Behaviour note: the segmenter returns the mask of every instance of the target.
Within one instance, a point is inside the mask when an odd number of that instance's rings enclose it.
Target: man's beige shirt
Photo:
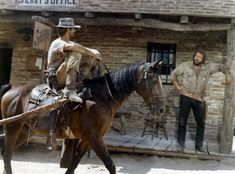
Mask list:
[[[223,64],[217,63],[206,63],[201,67],[197,76],[194,69],[193,61],[190,61],[183,63],[176,68],[171,74],[171,78],[173,82],[178,82],[178,83],[182,88],[180,92],[181,94],[200,101],[203,101],[205,94],[205,90],[209,79],[212,75],[213,74],[217,72],[223,72],[224,74],[228,72],[228,68]],[[183,80],[179,83],[179,76]]]
[[[48,51],[48,69],[51,70],[57,70],[61,64],[65,61],[65,59],[68,55],[71,52],[64,52],[64,46],[67,44],[73,44],[75,43],[71,41],[67,42],[61,39],[62,38],[58,38],[54,40],[51,44]]]

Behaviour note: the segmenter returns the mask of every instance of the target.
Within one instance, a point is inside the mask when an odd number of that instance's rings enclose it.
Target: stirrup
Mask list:
[[[57,148],[56,135],[54,131],[50,131],[48,136],[47,137],[46,145],[47,149],[51,151],[55,151]]]

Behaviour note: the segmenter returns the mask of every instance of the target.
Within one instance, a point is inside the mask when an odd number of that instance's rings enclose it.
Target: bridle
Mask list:
[[[144,65],[142,74],[139,79],[138,82],[139,83],[143,81],[144,82],[148,93],[152,95],[142,98],[144,99],[146,103],[149,107],[154,116],[156,115],[156,104],[160,102],[158,101],[164,98],[160,92],[160,95],[156,92],[155,87],[158,82],[159,84],[160,89],[162,92],[162,83],[161,79],[156,70],[150,68],[148,63],[145,65]]]

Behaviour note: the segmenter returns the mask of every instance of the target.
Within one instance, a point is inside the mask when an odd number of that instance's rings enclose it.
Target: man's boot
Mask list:
[[[53,151],[57,149],[56,135],[55,130],[56,126],[57,114],[57,110],[55,110],[51,112],[49,118],[49,132],[47,138],[46,145],[48,150]]]
[[[51,73],[49,73],[48,78],[48,82],[49,86],[51,89],[55,89],[56,92],[60,91],[59,90],[59,86],[58,81],[56,75],[55,75]]]
[[[197,127],[196,132],[196,138],[195,142],[196,140],[195,145],[195,153],[197,153],[197,151],[200,152],[204,153],[206,152],[203,147],[204,132],[204,127]]]
[[[70,69],[67,73],[66,84],[66,88],[65,86],[64,92],[65,96],[69,98],[70,100],[75,102],[82,103],[83,101],[79,96],[76,91],[76,83],[77,71],[73,69]]]
[[[184,152],[185,144],[183,143],[177,142],[176,147],[177,147],[177,151],[183,153]]]
[[[207,153],[206,152],[203,147],[203,141],[199,141],[201,142],[196,142],[195,149],[195,153],[199,152],[203,153]]]

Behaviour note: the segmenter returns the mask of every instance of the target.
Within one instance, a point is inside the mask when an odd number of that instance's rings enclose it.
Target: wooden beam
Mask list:
[[[138,13],[136,13],[135,12],[134,17],[136,20],[141,20],[142,18],[142,14]]]
[[[109,145],[107,145],[107,147],[109,151],[118,152],[132,153],[141,154],[155,155],[159,156],[170,157],[185,158],[187,159],[194,158],[202,160],[214,160],[218,161],[229,158],[234,159],[234,156],[223,154],[218,154],[218,153],[207,155],[209,154],[204,153],[196,154],[193,152],[187,152],[181,153],[183,152],[167,151],[158,150],[143,148],[124,147]]]
[[[231,21],[231,28],[235,28],[235,18],[232,18]]]
[[[189,16],[184,15],[182,16],[181,17],[180,23],[183,24],[188,24],[189,22]]]
[[[42,16],[47,17],[51,16],[52,14],[52,12],[44,11],[42,11],[41,14]]]
[[[96,17],[96,14],[93,12],[85,12],[84,16],[87,18],[92,18]]]
[[[145,28],[160,29],[165,29],[175,31],[183,31],[181,32],[188,31],[206,31],[204,32],[211,31],[219,31],[226,30],[230,29],[232,24],[182,24],[169,22],[165,22],[160,20],[152,19],[147,19],[135,20],[134,18],[130,19],[122,19],[110,17],[104,17],[88,18],[84,17],[82,18],[75,18],[75,22],[80,24],[81,25],[109,26],[128,26]],[[10,17],[1,19],[2,22],[7,21],[9,22],[11,20],[24,23],[27,21],[27,18],[23,16],[8,16]],[[58,18],[52,16],[47,18],[50,21],[54,21],[58,22]]]
[[[77,22],[78,22],[82,25],[86,25],[111,26],[126,26],[141,27],[145,28],[162,29],[166,29],[176,31],[216,31],[227,30],[230,28],[230,24],[182,24],[167,22],[162,21],[153,19],[142,19],[137,21],[133,19],[121,19],[105,17],[98,17],[94,19],[88,19],[90,20],[80,18]]]
[[[1,9],[0,11],[0,15],[7,16],[15,15],[13,14],[16,12],[9,10]]]
[[[233,120],[235,113],[234,109],[235,109],[235,60],[235,54],[234,56],[235,48],[235,28],[231,28],[233,29],[228,30],[227,39],[227,61],[226,63],[230,70],[232,77],[233,75],[233,80],[231,84],[230,85],[226,87],[225,92],[224,103],[224,107],[223,117],[220,134],[220,152],[223,153],[227,154],[231,153],[233,141],[233,133],[234,129],[233,124]]]

